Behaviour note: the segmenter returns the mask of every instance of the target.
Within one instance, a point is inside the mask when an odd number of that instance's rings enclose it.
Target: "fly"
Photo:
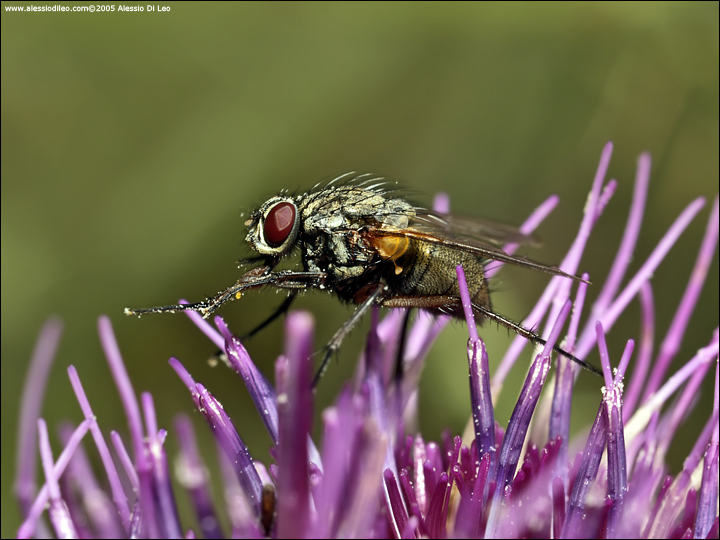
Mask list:
[[[245,223],[248,228],[246,240],[258,256],[240,261],[241,267],[260,263],[246,272],[234,285],[201,302],[141,309],[125,309],[126,316],[193,310],[207,318],[223,304],[239,297],[245,291],[267,286],[288,290],[288,297],[272,315],[248,335],[253,335],[286,311],[298,293],[311,289],[327,290],[345,301],[357,305],[355,312],[338,330],[327,345],[322,363],[314,382],[315,386],[327,367],[329,360],[349,332],[373,305],[392,308],[421,308],[433,314],[464,318],[455,268],[462,263],[477,321],[492,320],[533,342],[544,345],[544,340],[533,331],[493,311],[484,266],[492,260],[507,263],[575,280],[581,280],[556,268],[506,254],[499,246],[507,241],[527,243],[532,239],[511,227],[462,219],[424,209],[407,202],[378,177],[348,173],[300,195],[281,194],[266,201]],[[284,256],[290,255],[296,247],[300,250],[303,270],[274,270]],[[601,377],[599,370],[556,346],[553,350]]]

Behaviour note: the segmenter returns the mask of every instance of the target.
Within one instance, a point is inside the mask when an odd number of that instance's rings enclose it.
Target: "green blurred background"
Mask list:
[[[350,170],[375,172],[403,182],[426,205],[438,190],[449,193],[454,211],[518,224],[550,193],[561,195],[561,206],[538,232],[545,246],[527,255],[556,264],[572,240],[603,145],[610,139],[616,145],[609,172],[621,183],[590,244],[583,267],[600,284],[615,254],[629,206],[637,156],[646,149],[653,154],[653,171],[645,221],[632,269],[637,269],[681,210],[698,195],[712,199],[718,191],[718,3],[609,4],[333,3],[169,3],[170,13],[2,13],[2,537],[14,535],[20,519],[11,492],[19,395],[36,334],[48,316],[58,313],[66,325],[43,411],[51,427],[63,418],[81,419],[64,370],[72,362],[78,369],[104,432],[126,426],[95,331],[98,315],[109,314],[136,390],[153,392],[162,427],[180,410],[192,415],[206,443],[210,436],[166,360],[174,354],[222,400],[256,457],[266,462],[269,441],[240,381],[222,366],[211,370],[205,360],[215,349],[183,316],[123,317],[122,309],[201,299],[233,283],[239,274],[234,261],[245,254],[242,214],[283,188],[306,189],[317,181]],[[426,438],[438,438],[443,426],[460,433],[469,415],[464,324],[454,324],[445,331],[429,358],[422,385],[421,428]],[[687,281],[709,213],[709,204],[654,276],[658,336],[663,337]],[[496,282],[495,307],[518,320],[529,311],[547,279],[527,271],[507,269]],[[684,361],[707,342],[718,322],[718,255],[677,360]],[[368,321],[349,338],[318,391],[318,410],[328,405],[355,364]],[[282,298],[267,292],[247,296],[219,311],[239,335],[269,313]],[[318,348],[352,309],[316,292],[295,303],[316,315]],[[671,449],[670,468],[677,473],[712,405],[710,376],[693,423],[684,426]],[[278,322],[248,343],[249,352],[268,375],[282,346],[282,327]],[[573,428],[582,429],[597,410],[599,381],[582,375]],[[633,305],[610,334],[610,351],[617,363],[626,339],[638,335],[637,307]],[[484,331],[494,366],[511,338],[490,324]],[[519,386],[510,380],[496,412],[501,425],[507,422]]]

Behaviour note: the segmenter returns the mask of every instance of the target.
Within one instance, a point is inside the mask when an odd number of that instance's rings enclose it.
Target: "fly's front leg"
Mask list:
[[[124,309],[125,315],[139,315],[154,313],[173,313],[181,311],[197,311],[206,319],[223,304],[231,300],[239,298],[243,291],[258,288],[266,285],[286,289],[320,288],[325,285],[328,276],[323,272],[298,272],[290,271],[270,272],[269,265],[252,269],[242,276],[233,286],[202,302],[140,309]]]

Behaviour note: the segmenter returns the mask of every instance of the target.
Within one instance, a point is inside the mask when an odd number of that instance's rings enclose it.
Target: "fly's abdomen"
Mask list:
[[[490,309],[490,303],[488,289],[481,260],[475,255],[458,251],[441,245],[413,239],[405,254],[395,262],[397,267],[402,271],[392,280],[395,289],[404,295],[416,297],[445,297],[460,298],[456,270],[456,266],[461,264],[464,270],[472,301]]]

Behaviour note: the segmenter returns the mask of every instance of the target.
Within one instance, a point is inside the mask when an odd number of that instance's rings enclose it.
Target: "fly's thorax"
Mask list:
[[[365,232],[368,228],[402,229],[408,225],[409,221],[415,214],[414,206],[402,199],[388,198],[381,192],[350,186],[332,186],[302,195],[297,201],[301,222],[303,261],[305,268],[327,272],[334,287],[342,287],[366,274],[379,271],[376,265],[378,254],[377,247],[367,240]]]
[[[308,234],[303,235],[303,264],[306,269],[312,271],[321,271],[328,274],[328,279],[332,286],[336,287],[347,281],[357,278],[369,270],[373,269],[373,260],[376,252],[367,244],[359,231],[352,230],[344,232],[316,232],[312,235]]]
[[[415,215],[415,207],[403,199],[397,198],[389,198],[382,192],[350,186],[338,186],[325,188],[302,196],[298,201],[304,232],[311,235],[318,234],[344,233],[358,230],[366,226],[395,228],[400,229],[407,227],[409,222]]]

